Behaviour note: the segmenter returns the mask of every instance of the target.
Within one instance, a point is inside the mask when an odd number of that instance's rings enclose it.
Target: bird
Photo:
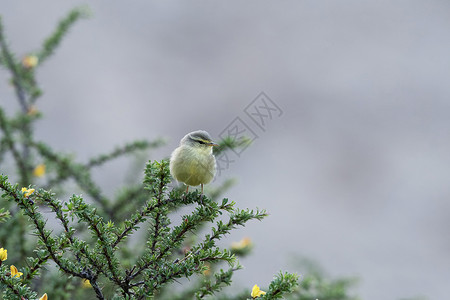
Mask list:
[[[182,182],[187,186],[186,193],[189,191],[189,186],[196,186],[201,185],[201,195],[203,195],[203,185],[212,181],[216,173],[216,160],[212,150],[213,147],[219,145],[213,142],[208,132],[202,130],[198,130],[186,134],[181,140],[178,148],[173,151],[170,158],[170,173],[177,181]]]

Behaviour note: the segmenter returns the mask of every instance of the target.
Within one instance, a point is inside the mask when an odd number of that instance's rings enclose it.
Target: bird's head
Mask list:
[[[207,132],[202,130],[199,130],[189,133],[181,140],[180,145],[186,145],[196,147],[205,148],[209,148],[213,146],[217,146],[219,145],[213,142],[211,137],[210,136]]]

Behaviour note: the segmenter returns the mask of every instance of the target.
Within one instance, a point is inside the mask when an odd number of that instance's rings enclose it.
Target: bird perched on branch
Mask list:
[[[201,193],[203,196],[203,185],[211,182],[215,175],[216,171],[216,161],[212,151],[212,146],[219,146],[213,142],[210,136],[206,131],[199,130],[187,134],[181,139],[179,147],[173,151],[170,160],[170,173],[176,180],[182,182],[187,185],[186,193],[188,191],[190,186],[196,186],[201,185]]]

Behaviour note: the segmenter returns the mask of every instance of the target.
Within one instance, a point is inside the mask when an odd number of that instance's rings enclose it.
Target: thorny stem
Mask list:
[[[2,280],[1,280],[3,284],[6,284],[10,290],[12,290],[14,293],[15,294],[20,297],[21,297],[21,295],[17,289],[16,290],[14,285],[12,285],[6,281]],[[0,279],[3,279],[1,276]]]
[[[48,239],[50,237],[45,232],[43,227],[39,221],[38,223],[38,214],[35,213],[34,210],[29,207],[25,207],[26,213],[32,220],[48,252],[48,254],[59,267],[62,270],[66,273],[76,277],[85,278],[87,277],[86,274],[76,272],[70,269],[64,265],[57,255],[53,250]],[[21,201],[16,192],[10,189],[2,183],[0,183],[0,188],[7,192],[11,196],[12,196],[17,203],[20,203]],[[104,299],[101,290],[98,286],[94,287],[95,283],[95,279],[91,276],[94,282],[92,285],[96,293],[98,299]]]
[[[158,211],[156,215],[155,220],[154,234],[152,243],[151,250],[152,254],[155,250],[155,247],[158,239],[159,233],[160,221],[161,213]],[[158,206],[162,201],[163,194],[164,188],[164,181],[165,173],[162,173],[162,178],[161,176],[158,192],[157,200]]]
[[[84,216],[88,221],[95,232],[97,236],[102,243],[103,247],[103,254],[105,257],[107,261],[109,269],[110,270],[113,277],[113,279],[119,286],[121,285],[121,281],[117,273],[116,272],[114,267],[112,263],[112,259],[111,255],[108,251],[107,246],[107,242],[104,237],[104,236],[100,231],[98,227],[96,222],[86,214],[84,214]]]
[[[14,61],[14,59],[9,50],[3,34],[3,27],[1,23],[1,18],[0,20],[0,46],[2,54],[6,63],[6,65],[11,72],[13,77],[13,82],[17,97],[21,106],[23,113],[27,113],[28,109],[28,106],[26,102],[26,97],[24,89],[22,85],[17,67]]]
[[[175,201],[175,199],[168,199],[163,201],[162,201],[153,206],[148,204],[147,205],[140,213],[138,217],[133,220],[130,225],[125,228],[121,233],[117,235],[117,239],[113,242],[112,247],[116,247],[118,243],[120,243],[122,239],[126,237],[131,230],[133,230],[133,227],[142,222],[142,218],[148,216],[150,212],[154,209],[170,203]]]
[[[38,198],[39,197],[51,207],[56,214],[57,217],[61,222],[66,233],[66,236],[71,245],[75,245],[75,241],[69,230],[69,226],[67,218],[65,218],[61,209],[61,206],[56,203],[50,199],[41,194],[37,193]],[[99,273],[104,273],[104,271],[103,266],[98,264],[92,256],[83,248],[81,248],[80,253],[84,255],[92,265],[96,268]],[[81,260],[79,253],[75,253],[75,256],[78,262],[82,261]]]
[[[147,268],[152,264],[154,263],[153,261],[149,261],[138,269],[138,270],[135,271],[135,273],[129,276],[132,279],[139,275],[139,274]],[[176,242],[177,241],[188,231],[194,228],[195,226],[193,225],[185,227],[175,238],[174,238],[172,242]],[[159,255],[156,257],[155,261],[159,261],[166,253],[170,248],[170,246],[169,245],[164,248],[164,249],[160,251]]]
[[[0,43],[1,55],[3,56],[5,63],[7,67],[10,71],[12,75],[12,79],[17,98],[21,107],[23,113],[26,114],[29,109],[29,105],[27,104],[26,93],[22,83],[21,77],[19,73],[17,65],[14,60],[13,56],[9,50],[3,34],[3,27],[1,23],[1,17],[0,19]],[[29,145],[24,141],[23,146],[22,153],[24,168],[26,170],[27,163],[29,156]],[[23,128],[23,132],[24,136],[30,135],[31,129],[28,123],[22,124]],[[28,183],[28,179],[26,174],[22,174],[22,179],[26,186]]]
[[[32,267],[30,267],[30,269],[28,273],[23,279],[23,281],[26,281],[32,279],[33,275],[33,273],[39,269],[51,256],[52,255],[48,254],[43,257],[38,259],[38,262]]]
[[[103,196],[98,187],[92,180],[89,175],[84,176],[78,172],[73,169],[76,167],[78,167],[84,171],[88,171],[82,164],[73,165],[68,161],[62,158],[57,154],[45,147],[45,145],[39,142],[33,142],[30,144],[39,151],[41,155],[55,162],[60,166],[67,170],[70,170],[70,174],[61,175],[54,180],[65,179],[69,177],[72,177],[82,189],[86,191],[95,201],[99,203],[105,212],[111,217],[113,216],[113,213],[109,207],[109,200],[104,196]],[[49,185],[50,187],[57,182],[50,181]]]
[[[7,124],[6,117],[1,109],[0,110],[0,127],[5,135],[5,139],[7,146],[10,150],[13,156],[21,176],[22,185],[28,185],[29,181],[28,170],[25,158],[24,160],[15,146],[12,135],[9,129]]]
[[[99,286],[98,285],[96,278],[91,280],[90,281],[91,285],[93,288],[95,292],[98,299],[103,299],[101,300],[105,299]]]

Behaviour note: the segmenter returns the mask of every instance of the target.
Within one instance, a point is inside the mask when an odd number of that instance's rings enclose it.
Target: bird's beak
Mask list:
[[[217,144],[212,142],[207,145],[211,146],[220,146]]]

